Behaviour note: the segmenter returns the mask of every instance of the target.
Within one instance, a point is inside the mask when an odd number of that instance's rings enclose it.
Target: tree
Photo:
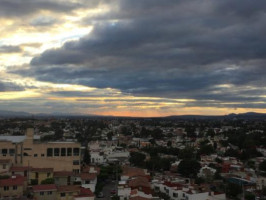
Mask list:
[[[181,159],[193,159],[194,157],[194,148],[190,147],[186,147],[185,149],[180,150],[179,155],[178,153],[178,158]]]
[[[107,136],[108,140],[112,140],[113,132],[111,131],[107,133]]]
[[[213,153],[214,153],[214,149],[213,149],[212,145],[208,144],[203,144],[205,145],[201,145],[199,151],[200,156],[202,154],[209,155]]]
[[[146,157],[146,155],[142,153],[138,152],[132,152],[130,153],[130,157],[129,159],[130,163],[134,165],[135,166],[141,167],[144,166],[144,161]]]
[[[261,164],[260,162],[259,169],[260,171],[264,173],[266,173],[266,160],[264,160]]]
[[[194,160],[190,159],[192,160],[182,160],[178,166],[178,172],[182,175],[186,177],[196,177],[196,176],[199,171],[201,167],[200,163],[198,161]]]
[[[233,183],[228,183],[226,189],[226,194],[227,196],[232,197],[235,199],[237,196],[238,195],[242,192],[241,186],[238,185]]]
[[[245,194],[245,200],[255,200],[255,195],[253,193],[249,192]]]
[[[91,157],[89,152],[87,148],[86,148],[84,153],[83,162],[86,164],[90,164],[91,160]]]
[[[42,186],[44,184],[54,184],[54,179],[52,178],[48,178],[42,181],[41,182]]]

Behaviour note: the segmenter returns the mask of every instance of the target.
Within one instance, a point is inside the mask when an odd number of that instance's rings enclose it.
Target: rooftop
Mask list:
[[[46,185],[36,185],[32,186],[32,188],[34,192],[45,191],[56,191],[57,189],[55,184],[48,184]]]
[[[0,180],[0,187],[7,186],[19,185],[23,185],[24,183],[24,177],[20,175],[17,175],[13,176],[7,179],[4,179]]]

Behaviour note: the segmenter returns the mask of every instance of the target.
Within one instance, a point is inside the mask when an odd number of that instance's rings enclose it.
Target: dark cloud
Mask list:
[[[105,88],[109,87],[119,89],[124,92],[138,96],[150,96],[176,98],[193,98],[201,100],[215,100],[223,102],[238,101],[246,101],[250,103],[261,99],[258,91],[264,91],[266,71],[264,65],[266,57],[265,23],[266,17],[266,2],[262,1],[238,0],[234,1],[226,0],[222,1],[204,0],[181,1],[137,0],[120,0],[118,6],[110,3],[111,9],[110,13],[85,18],[83,23],[93,24],[94,28],[91,34],[76,41],[66,43],[62,48],[49,50],[31,60],[31,70],[15,72],[35,77],[39,80],[60,83],[75,83],[100,88]],[[226,90],[218,87],[218,85],[230,84],[231,88]]]
[[[24,89],[23,87],[14,83],[10,82],[4,82],[0,81],[0,92],[15,91],[23,91]]]
[[[19,46],[7,45],[4,45],[0,46],[0,53],[18,53],[22,51],[21,47]]]
[[[29,15],[37,12],[41,10],[47,10],[55,12],[69,12],[71,11],[79,8],[83,8],[88,4],[91,6],[99,4],[97,2],[97,1],[92,0],[88,1],[91,3],[83,4],[81,0],[80,4],[79,2],[74,3],[73,1],[65,0],[56,0],[58,1],[50,0],[1,0],[0,3],[0,17],[17,17]]]
[[[103,93],[97,93],[97,91],[86,92],[76,91],[51,91],[53,92],[49,92],[49,94],[57,96],[68,97],[104,97],[117,96],[112,93],[114,92],[106,92],[106,91]]]

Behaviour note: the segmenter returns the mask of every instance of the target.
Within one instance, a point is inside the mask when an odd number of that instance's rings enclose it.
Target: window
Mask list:
[[[60,193],[61,198],[62,197],[65,197],[67,195],[64,193]]]
[[[51,173],[47,173],[47,178],[50,177]]]
[[[9,190],[9,186],[4,186],[4,191],[8,191]]]
[[[60,149],[58,148],[54,148],[54,156],[59,156],[60,152]]]
[[[52,195],[52,191],[48,191],[47,193],[48,195]]]
[[[7,154],[7,149],[2,149],[2,154],[5,155]]]
[[[61,148],[61,156],[66,156],[66,148]]]
[[[73,173],[76,174],[80,173],[79,172],[79,169],[73,169]]]
[[[17,185],[13,186],[13,190],[17,190],[17,186],[15,186]]]
[[[37,171],[35,174],[35,179],[38,179],[39,177],[39,175]]]
[[[79,160],[73,160],[73,165],[79,165]]]
[[[86,179],[85,184],[90,184],[90,182],[91,181],[87,180]]]
[[[34,157],[38,157],[38,154],[34,154]]]
[[[52,148],[48,148],[47,151],[47,157],[52,157],[53,155],[53,149]]]
[[[155,191],[159,191],[161,189],[157,186],[155,186]]]
[[[178,197],[178,193],[173,193],[173,197]]]
[[[9,149],[9,153],[11,156],[15,154],[15,149]]]
[[[43,196],[44,196],[44,192],[40,192],[40,195]]]
[[[32,150],[32,148],[24,148],[24,150]]]
[[[75,156],[79,156],[79,148],[74,148],[73,151],[74,149],[73,155]]]
[[[41,154],[41,157],[45,157],[45,154]]]
[[[67,148],[67,156],[72,156],[72,148]]]

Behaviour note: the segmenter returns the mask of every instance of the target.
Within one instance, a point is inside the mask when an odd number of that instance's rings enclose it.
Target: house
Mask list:
[[[168,181],[159,180],[156,180],[152,181],[152,188],[153,188],[155,192],[159,192],[164,193],[169,196],[171,200],[208,200],[213,200],[217,199],[222,200],[226,200],[225,195],[224,193],[219,193],[209,192],[209,187],[204,185],[202,186],[195,185],[188,183],[183,183]]]
[[[93,200],[95,199],[95,195],[93,193],[90,189],[81,187],[80,190],[80,191],[79,195],[75,196],[74,195],[74,200]]]
[[[151,186],[147,178],[145,177],[138,177],[134,178],[128,181],[128,186],[132,189],[130,190],[138,189],[136,190],[141,191],[145,193],[146,194],[150,194],[152,193]]]
[[[97,173],[81,173],[80,175],[81,183],[82,187],[87,188],[88,188],[93,192],[95,192],[95,188],[97,183]]]
[[[123,169],[123,172],[121,176],[121,180],[127,181],[129,179],[133,177],[137,177],[141,176],[146,177],[149,179],[150,178],[149,174],[146,169],[137,168],[135,167],[123,166],[122,171]]]
[[[217,170],[213,168],[206,166],[205,166],[201,168],[198,174],[198,177],[201,177],[209,179],[213,178],[213,177]]]
[[[58,171],[54,172],[54,177],[55,185],[59,186],[62,185],[60,186],[65,185],[72,185],[74,181],[73,172],[69,171]]]
[[[58,186],[57,189],[57,200],[73,200],[75,196],[78,196],[80,192],[80,186],[78,185],[67,185],[63,186]]]
[[[127,199],[134,196],[146,197],[150,198],[152,197],[151,193],[152,193],[150,182],[149,183],[150,179],[149,173],[144,169],[126,166],[123,167],[123,172],[121,177],[121,181],[119,181],[118,188],[118,196],[122,199]]]
[[[38,184],[41,184],[41,182],[47,179],[52,178],[53,178],[53,168],[31,168],[29,174],[30,174],[29,177],[30,180]]]
[[[56,200],[57,193],[57,189],[55,184],[48,184],[46,185],[36,185],[32,186],[32,188],[33,198],[39,200],[45,200],[47,199],[52,200]]]
[[[133,196],[135,197],[130,197],[129,200],[150,200],[153,198],[149,198],[138,196]]]
[[[105,163],[105,158],[103,152],[97,151],[90,151],[91,161],[92,164],[101,164]]]
[[[9,159],[0,159],[0,174],[5,174],[10,171],[8,170],[11,168],[12,164],[11,160]]]
[[[9,178],[0,180],[0,198],[4,197],[13,198],[17,198],[22,196],[24,191],[26,187],[25,179],[23,176],[19,175],[14,175]]]

